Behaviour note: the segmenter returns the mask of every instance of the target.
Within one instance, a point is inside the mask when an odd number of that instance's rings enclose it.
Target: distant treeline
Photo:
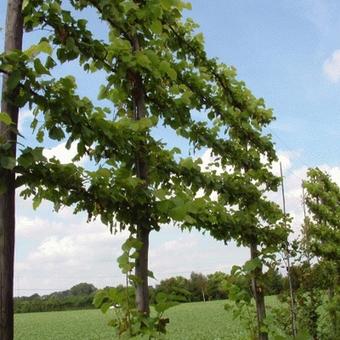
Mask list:
[[[80,283],[65,291],[55,292],[48,295],[41,295],[37,294],[27,297],[14,297],[14,312],[17,313],[40,312],[51,311],[58,311],[78,309],[85,309],[94,308],[92,302],[97,289],[94,285],[86,283]]]
[[[150,300],[152,304],[158,292],[180,296],[182,302],[189,302],[215,300],[224,299],[228,298],[228,287],[233,284],[244,287],[250,287],[250,282],[245,277],[239,276],[234,276],[221,272],[217,272],[208,275],[192,272],[189,278],[179,276],[173,277],[160,281],[160,283],[154,287],[150,286]],[[28,297],[15,297],[15,313],[39,312],[50,311],[56,311],[94,308],[92,302],[97,289],[94,285],[87,283],[80,283],[68,290],[41,296],[38,293]],[[269,269],[264,275],[264,285],[265,295],[278,295],[288,290],[288,282],[286,277],[281,275],[279,271],[274,269]],[[298,289],[300,284],[300,274],[301,268],[297,267],[292,267],[292,276],[294,289]],[[123,285],[118,285],[116,289],[124,289]],[[321,277],[319,282],[323,282]]]

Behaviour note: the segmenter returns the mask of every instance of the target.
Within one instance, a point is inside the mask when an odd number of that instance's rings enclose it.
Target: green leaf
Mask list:
[[[149,69],[151,64],[150,60],[149,59],[146,55],[141,52],[137,52],[136,54],[136,58],[137,64],[138,64],[143,67]]]
[[[43,130],[39,130],[37,133],[36,137],[38,142],[41,143],[43,142],[44,138],[44,132]]]
[[[0,163],[1,167],[6,169],[11,170],[15,167],[16,163],[16,159],[13,157],[7,156],[5,156],[0,158]]]
[[[102,304],[100,308],[103,314],[105,314],[109,309],[112,305],[112,302],[106,302]]]
[[[8,91],[12,91],[19,83],[21,79],[21,72],[18,70],[16,70],[10,74],[7,81],[7,89]]]
[[[177,221],[181,221],[186,218],[187,213],[187,209],[186,205],[180,205],[182,206],[178,206],[170,210],[169,215],[171,218]]]
[[[165,10],[169,10],[171,7],[172,6],[174,5],[174,1],[172,0],[160,0],[160,4]]]
[[[189,158],[185,158],[180,161],[180,165],[190,170],[191,168],[192,170],[195,166],[195,164],[192,158],[188,157]]]
[[[64,133],[62,129],[54,126],[55,127],[52,127],[49,131],[49,137],[52,139],[60,141],[61,140],[65,137]]]
[[[121,269],[123,273],[127,273],[133,269],[134,265],[129,261],[129,257],[127,253],[123,253],[117,260],[118,264]]]
[[[129,12],[131,10],[137,10],[138,8],[137,2],[136,4],[135,2],[131,0],[128,0],[126,1],[121,2],[121,5],[124,9],[125,13]]]
[[[49,56],[48,56],[45,63],[45,67],[49,69],[54,67],[56,66],[56,62]]]
[[[23,0],[22,7],[22,9],[24,9],[29,5],[30,1],[31,0]]]
[[[35,161],[37,162],[46,160],[45,156],[43,154],[43,148],[41,147],[37,147],[33,149],[32,149],[31,153],[32,153],[34,160]]]
[[[110,177],[111,175],[111,173],[109,169],[105,168],[101,168],[99,169],[98,169],[96,173],[97,173],[98,176],[105,177]]]
[[[122,250],[126,252],[130,251],[131,249],[140,250],[142,248],[143,244],[141,241],[135,238],[131,237],[130,237],[123,243],[122,248]]]
[[[153,21],[151,25],[151,29],[154,33],[159,34],[163,33],[162,32],[162,23],[158,20],[154,20],[156,21]]]
[[[171,80],[173,80],[173,81],[177,79],[177,73],[173,68],[169,68],[167,72],[167,73]]]
[[[148,271],[148,277],[149,277],[156,280],[156,279],[153,272],[149,270]]]
[[[76,82],[74,77],[72,76],[69,76],[65,77],[61,79],[60,80],[61,84],[65,87],[65,90],[70,90],[76,87]]]
[[[39,44],[35,45],[33,45],[28,49],[25,51],[23,52],[30,58],[35,58],[40,53],[44,53],[50,55],[52,54],[52,48],[48,41],[44,40],[42,40]]]
[[[107,294],[105,290],[98,290],[95,295],[93,301],[93,305],[94,303],[95,307],[99,308],[103,302],[104,300],[107,296]]]
[[[256,268],[260,268],[262,264],[260,259],[259,258],[255,258],[255,259],[250,260],[245,263],[243,267],[243,270],[247,272],[250,272],[256,269]]]
[[[33,209],[36,210],[40,205],[42,201],[42,197],[40,196],[35,196],[33,199]]]
[[[34,66],[35,70],[39,75],[44,74],[50,75],[50,74],[49,70],[45,68],[45,66],[41,63],[40,59],[35,59],[34,62]]]
[[[20,156],[18,159],[18,164],[23,167],[26,168],[27,168],[34,162],[34,158],[32,154],[30,153],[25,153],[21,155]]]
[[[10,116],[6,113],[4,112],[0,112],[0,122],[4,123],[6,125],[10,125],[12,124],[12,120]]]
[[[97,98],[98,100],[102,100],[107,98],[108,94],[108,91],[106,86],[102,85],[101,84]]]
[[[39,51],[49,55],[53,54],[52,53],[52,48],[49,42],[45,40],[41,41],[38,45],[38,49]]]
[[[176,80],[177,76],[177,74],[175,70],[171,67],[170,63],[164,60],[160,63],[159,68],[159,69],[163,74],[167,74],[171,80]]]

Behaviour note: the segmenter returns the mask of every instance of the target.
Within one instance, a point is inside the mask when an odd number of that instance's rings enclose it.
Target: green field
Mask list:
[[[118,339],[114,335],[114,330],[107,326],[105,317],[100,311],[94,310],[82,310],[78,311],[54,312],[40,313],[18,314],[15,317],[15,340],[38,340],[99,339]],[[228,339],[245,339],[247,338],[240,328],[239,324],[233,320],[230,312],[227,312],[223,310],[224,301],[204,302],[181,304],[169,310],[168,315],[171,321],[168,330],[167,339],[173,339],[182,340],[191,339],[198,340],[205,339],[209,340]]]

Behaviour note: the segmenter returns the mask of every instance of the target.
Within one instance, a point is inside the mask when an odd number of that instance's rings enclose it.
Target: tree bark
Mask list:
[[[268,340],[268,333],[260,330],[266,317],[265,301],[264,297],[264,293],[262,285],[260,281],[262,274],[262,267],[257,268],[253,271],[252,280],[252,289],[256,305],[257,318],[258,330],[258,340]],[[259,253],[258,252],[256,243],[251,243],[250,247],[251,259],[252,260],[258,257]]]
[[[149,305],[149,300],[148,277],[148,262],[149,240],[149,235],[150,231],[147,229],[139,226],[137,233],[137,237],[143,244],[143,245],[139,252],[139,256],[136,261],[135,274],[137,277],[141,279],[141,282],[137,284],[136,289],[136,302],[138,310],[145,315],[149,315],[150,310]]]
[[[142,247],[139,252],[139,256],[136,260],[135,269],[135,275],[141,280],[136,286],[136,304],[139,311],[148,316],[150,311],[149,304],[148,273],[148,262],[149,240],[150,229],[149,222],[149,215],[147,206],[145,206],[143,219],[137,226],[137,239],[143,243]],[[134,113],[134,119],[138,120],[146,116],[144,88],[142,78],[140,74],[133,71],[131,75],[132,79],[132,90]],[[147,186],[148,173],[147,164],[145,160],[145,147],[142,142],[136,155],[136,176],[144,181],[144,186]],[[138,38],[136,35],[132,38],[133,46],[133,51],[136,52],[140,50]]]
[[[7,190],[4,194],[0,195],[0,340],[12,340],[14,327],[13,316],[13,288],[14,266],[15,225],[15,175],[14,171],[0,169],[0,175],[5,181]],[[6,21],[5,42],[4,52],[8,52],[14,49],[21,50],[22,48],[23,25],[22,10],[22,0],[8,0]],[[11,98],[15,98],[16,90],[11,93],[7,93],[7,76],[3,76],[3,81],[1,107],[1,112],[5,112],[10,116],[16,127],[18,119],[18,107],[11,102]],[[16,146],[17,136],[14,131],[4,124],[0,123],[0,135],[4,137],[5,141],[13,142],[10,152],[11,157],[16,157]]]

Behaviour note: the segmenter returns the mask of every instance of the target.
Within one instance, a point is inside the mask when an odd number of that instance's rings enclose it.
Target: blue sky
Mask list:
[[[237,67],[238,78],[243,80],[256,96],[264,98],[268,106],[273,108],[277,120],[269,127],[286,173],[287,205],[295,220],[296,231],[301,220],[300,197],[300,181],[304,177],[307,166],[320,166],[329,171],[336,181],[340,181],[340,51],[340,22],[337,17],[340,12],[340,2],[329,0],[271,1],[235,0],[231,1],[217,0],[212,1],[192,0],[193,10],[186,14],[200,24],[200,31],[204,32],[207,51],[210,56],[217,56],[221,62]],[[16,278],[16,294],[26,294],[66,288],[80,281],[88,281],[100,286],[120,281],[120,276],[113,259],[119,254],[119,245],[124,236],[112,237],[99,222],[87,226],[84,216],[73,216],[69,209],[65,209],[58,215],[51,213],[51,208],[47,203],[33,213],[30,202],[19,200],[17,243]],[[195,232],[190,234],[181,232],[168,225],[161,233],[152,235],[150,264],[159,278],[177,274],[188,275],[192,269],[208,273],[217,270],[229,270],[233,263],[241,263],[248,258],[248,250],[238,249],[233,244],[227,247]],[[90,96],[94,92],[92,85],[100,82],[99,77],[88,83],[87,78],[78,77],[80,81],[80,92]],[[25,112],[21,125],[25,135],[29,136],[29,116]],[[5,27],[5,0],[0,3],[0,27]],[[68,160],[70,159],[61,146],[57,146],[50,152]],[[101,25],[96,25],[96,33],[104,38],[105,33]],[[68,67],[66,73],[79,74],[74,64]],[[26,47],[37,37],[30,35],[25,38]],[[0,44],[3,45],[3,30],[0,34]]]
[[[245,80],[249,88],[258,96],[264,97],[268,106],[273,107],[277,120],[271,127],[275,133],[274,138],[279,148],[293,148],[302,152],[301,156],[307,164],[314,165],[321,163],[338,164],[340,149],[340,85],[330,82],[323,72],[323,63],[340,46],[339,33],[340,25],[337,15],[340,9],[340,3],[336,1],[250,1],[217,1],[207,2],[199,0],[193,2],[192,17],[201,24],[201,30],[205,33],[207,50],[213,56],[218,56],[220,60],[237,68],[240,79]]]

